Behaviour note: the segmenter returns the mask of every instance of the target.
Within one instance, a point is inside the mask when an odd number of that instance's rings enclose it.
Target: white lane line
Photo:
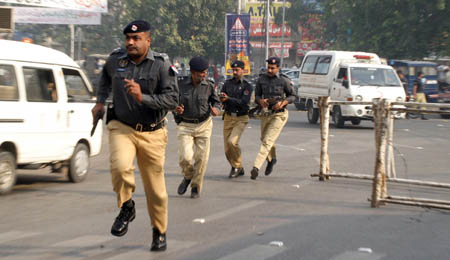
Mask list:
[[[283,247],[278,247],[267,245],[253,245],[251,246],[235,252],[226,256],[222,257],[216,260],[234,260],[238,259],[253,260],[261,260],[268,259],[282,252],[287,248]]]
[[[203,217],[205,220],[205,222],[208,222],[222,218],[223,218],[236,213],[240,211],[254,207],[255,207],[264,203],[266,202],[264,201],[251,201],[253,202],[246,203],[236,207],[232,208],[204,217]]]
[[[382,254],[379,254],[363,252],[353,251],[345,251],[345,252],[331,258],[330,260],[378,260],[384,257],[386,255]]]
[[[4,243],[4,242],[16,240],[21,239],[28,237],[34,236],[39,234],[41,233],[30,232],[12,231],[4,233],[0,233],[0,243]]]
[[[84,236],[78,237],[74,239],[64,241],[53,244],[51,247],[68,247],[72,248],[89,247],[95,246],[110,240],[114,239],[114,237],[110,236],[90,235],[86,235],[88,236]]]
[[[299,148],[295,146],[289,145],[287,145],[279,144],[277,142],[276,147],[281,147],[289,149],[291,149],[299,151],[305,151],[305,149],[303,148]]]
[[[145,246],[120,254],[104,259],[105,260],[113,260],[134,259],[147,259],[145,260],[154,259],[160,259],[163,255],[169,254],[185,249],[189,248],[198,243],[191,241],[187,241],[171,240],[169,239],[167,242],[167,251],[161,254],[157,253],[156,254],[151,252],[149,246]]]
[[[394,144],[394,146],[407,148],[412,149],[422,150],[425,148],[421,147],[417,147],[406,145],[398,144]]]

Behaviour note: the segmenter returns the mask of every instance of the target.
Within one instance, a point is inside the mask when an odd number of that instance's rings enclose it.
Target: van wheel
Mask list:
[[[307,112],[308,122],[312,124],[316,124],[318,120],[319,116],[319,110],[316,108],[314,108],[312,102],[309,102]]]
[[[359,118],[352,118],[351,121],[352,124],[355,125],[359,125],[361,123],[361,119]]]
[[[339,106],[335,106],[333,110],[333,117],[334,125],[338,128],[343,128],[345,123],[345,121],[342,116],[341,110]]]
[[[12,189],[16,181],[16,168],[15,157],[10,152],[2,151],[4,152],[0,152],[0,194],[4,194],[9,193]]]
[[[75,148],[74,152],[70,160],[69,167],[68,176],[70,181],[76,183],[81,182],[86,179],[87,175],[88,175],[89,165],[90,164],[89,159],[89,150],[87,146],[85,144],[79,143]]]

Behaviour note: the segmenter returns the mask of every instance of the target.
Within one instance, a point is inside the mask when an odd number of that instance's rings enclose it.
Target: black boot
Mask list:
[[[274,158],[269,162],[268,162],[266,167],[265,174],[266,176],[271,174],[272,170],[273,172],[273,167],[277,162],[276,158]]]
[[[191,198],[199,198],[199,194],[198,189],[197,187],[193,187],[191,190]]]
[[[253,167],[253,169],[251,171],[251,179],[254,180],[256,179],[258,175],[259,169],[255,167]]]
[[[128,224],[135,219],[136,214],[135,209],[135,204],[133,200],[126,201],[128,202],[123,203],[121,210],[119,214],[116,218],[112,226],[111,230],[111,234],[115,236],[122,236],[126,234],[128,230]]]
[[[153,228],[153,238],[150,251],[165,251],[167,248],[166,234],[161,234],[157,228]]]
[[[229,174],[229,178],[234,178],[238,177],[239,173],[239,169],[237,168],[232,167],[230,172]]]
[[[184,177],[178,188],[178,193],[179,195],[183,195],[187,190],[187,188],[189,185],[191,181],[189,178],[189,180],[185,178]]]

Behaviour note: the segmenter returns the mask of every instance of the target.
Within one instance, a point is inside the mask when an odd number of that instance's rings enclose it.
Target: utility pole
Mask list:
[[[237,12],[239,16],[241,13],[241,0],[239,0],[238,3],[238,12]]]
[[[284,54],[284,40],[285,22],[285,0],[283,0],[282,20],[282,28],[281,26],[282,33],[281,50],[281,55],[280,53],[281,58],[280,63],[280,67],[283,68]]]
[[[75,46],[75,29],[74,24],[69,24],[71,38],[70,53],[70,57],[73,59],[75,59],[74,55],[75,49],[74,44]]]
[[[266,61],[269,57],[269,30],[270,12],[270,0],[267,0],[266,7],[266,13],[265,11],[266,17],[266,26],[265,31],[266,35],[265,48],[265,59]]]

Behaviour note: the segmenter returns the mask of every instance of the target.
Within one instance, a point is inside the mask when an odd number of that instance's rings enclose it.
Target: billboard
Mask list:
[[[44,24],[65,24],[88,25],[97,25],[101,24],[101,13],[59,9],[53,8],[37,8],[19,7],[15,7],[14,10],[15,23],[21,23]]]
[[[107,13],[107,0],[57,0],[59,1],[51,0],[25,0],[27,1],[21,0],[0,0],[0,2],[14,4],[31,6],[44,7],[49,7],[61,9],[67,9],[84,11],[93,12],[98,12]]]
[[[228,75],[232,75],[231,63],[236,60],[242,60],[245,64],[244,75],[250,75],[249,50],[250,20],[250,15],[248,14],[236,15],[238,14],[227,14],[226,17],[226,51],[225,74]]]

